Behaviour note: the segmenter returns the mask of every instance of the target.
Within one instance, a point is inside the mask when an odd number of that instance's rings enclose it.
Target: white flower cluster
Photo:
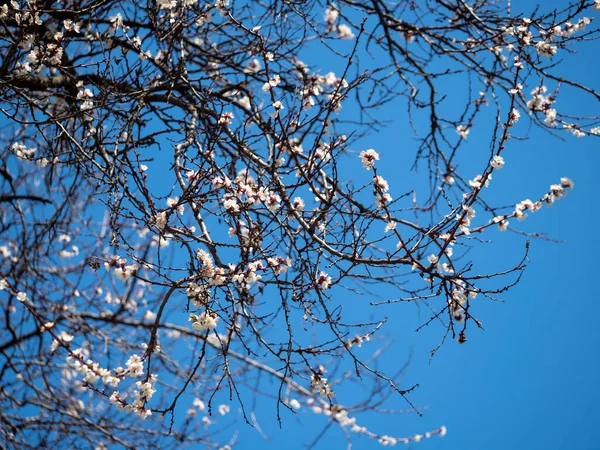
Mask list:
[[[502,215],[494,217],[495,218],[491,221],[498,224],[500,231],[504,231],[508,228],[509,222],[507,219],[511,217],[515,217],[520,221],[525,220],[528,216],[527,212],[535,212],[541,209],[544,202],[547,206],[551,206],[555,201],[560,199],[567,195],[568,189],[573,189],[574,185],[573,181],[568,178],[564,177],[560,179],[560,183],[551,185],[549,190],[539,201],[534,202],[529,199],[525,199],[517,204],[513,213],[509,215]]]
[[[469,228],[471,225],[471,221],[476,215],[476,210],[471,206],[463,205],[462,207],[463,211],[456,214],[455,218],[459,224],[459,228],[461,232],[467,235],[470,234]]]
[[[11,145],[11,151],[19,158],[28,161],[32,160],[37,149],[35,148],[28,148],[24,145],[16,142]]]
[[[446,248],[443,255],[433,254],[435,253],[430,254],[427,258],[429,265],[440,273],[445,273],[450,274],[455,273],[450,259],[453,254],[453,250],[452,246],[457,242],[453,239]],[[450,238],[450,234],[446,233],[439,236],[442,241],[441,245],[445,245]],[[413,270],[428,266],[428,264],[422,264],[422,265],[415,261],[412,267]],[[474,209],[472,214],[467,213],[463,222],[470,224],[470,220],[469,216],[474,217]],[[460,229],[468,234],[468,229],[466,225],[462,225]],[[428,277],[423,280],[428,283],[432,283],[434,278]],[[441,258],[444,255],[448,261],[446,262],[441,262]],[[457,215],[457,221],[460,216],[461,215]],[[401,248],[400,244],[397,248]]]
[[[178,197],[174,197],[172,198],[168,198],[166,203],[169,208],[181,215],[183,215],[185,210],[184,205],[185,204],[180,203]]]
[[[389,189],[389,185],[387,181],[381,176],[375,176],[373,180],[375,191],[375,202],[378,209],[384,209],[388,203],[392,201],[391,195],[387,192]],[[388,222],[388,224],[386,227],[386,231],[395,228],[395,222]]]
[[[519,220],[523,220],[528,217],[525,211],[534,212],[540,210],[544,202],[548,206],[553,204],[555,200],[559,200],[563,197],[567,195],[568,189],[573,189],[574,185],[573,181],[568,178],[564,177],[560,179],[560,184],[552,184],[548,193],[544,195],[541,200],[535,203],[528,199],[524,200],[516,205],[513,215]]]
[[[189,315],[189,319],[192,323],[192,328],[199,331],[209,330],[213,330],[217,327],[219,319],[218,315],[214,312],[210,311],[205,311],[199,315],[193,314],[193,313]]]
[[[544,121],[547,126],[552,127],[556,126],[556,121],[557,113],[556,109],[551,108],[551,106],[554,102],[554,96],[550,94],[545,95],[547,91],[547,86],[541,85],[531,91],[532,98],[527,102],[527,106],[532,112],[543,112],[546,116]]]
[[[370,341],[370,334],[368,333],[364,335],[360,335],[356,334],[354,338],[351,339],[346,342],[346,348],[350,349],[351,348],[355,345],[359,347],[361,347],[363,342],[368,341],[366,342]]]
[[[82,23],[80,22],[74,22],[70,19],[67,19],[63,20],[63,25],[66,31],[76,33],[80,33]]]
[[[519,111],[515,108],[514,107],[511,111],[509,118],[508,125],[509,126],[514,126],[518,121],[521,115]]]
[[[490,164],[493,168],[498,170],[504,167],[505,162],[503,157],[498,155],[495,155],[492,159],[490,163]]]
[[[330,32],[335,29],[335,24],[339,16],[339,12],[335,4],[333,3],[326,8],[324,16],[324,20],[327,25],[327,31]]]
[[[509,221],[505,219],[508,216],[497,216],[493,218],[493,223],[497,223],[500,231],[505,231],[508,229]]]
[[[459,279],[453,281],[454,284],[454,288],[451,293],[451,297],[448,301],[448,305],[452,313],[453,319],[461,323],[464,319],[465,305],[469,299],[473,299],[477,297],[478,293],[475,289],[467,289],[464,281]]]
[[[205,410],[205,406],[204,402],[200,399],[199,398],[195,398],[192,403],[193,407],[189,409],[193,409],[194,413],[190,413],[190,410],[188,410],[188,414],[190,415],[194,415],[198,412],[196,411],[201,411]]]
[[[324,290],[329,289],[332,283],[332,277],[327,274],[326,272],[322,271],[321,271],[318,276],[316,282],[318,287],[322,290]]]
[[[218,120],[218,125],[226,126],[231,124],[234,117],[234,114],[231,112],[223,112]]]
[[[316,392],[320,395],[325,398],[330,399],[334,397],[334,393],[327,382],[327,378],[322,377],[320,374],[314,373],[311,376],[311,389]]]
[[[210,299],[210,294],[209,290],[207,286],[203,284],[198,284],[190,282],[186,290],[187,295],[190,300],[194,306],[199,308],[207,306]]]
[[[74,338],[74,336],[64,331],[63,331],[58,334],[57,339],[53,339],[52,343],[51,344],[51,353],[53,353],[61,344],[64,346],[68,347]]]
[[[206,250],[198,249],[196,256],[201,266],[199,270],[199,274],[207,278],[209,285],[219,286],[225,284],[226,280],[225,273],[225,269],[219,267],[215,267],[213,260],[210,254]]]
[[[66,362],[69,367],[84,376],[83,382],[91,384],[101,379],[104,384],[115,387],[122,381],[117,377],[112,375],[108,369],[103,368],[97,363],[90,359],[86,359],[88,354],[86,350],[80,348],[72,351],[70,353],[66,358]]]
[[[83,88],[83,82],[78,82],[77,86],[79,89],[76,98],[81,101],[80,110],[85,111],[91,110],[94,105],[91,99],[95,96],[89,88]]]
[[[215,7],[221,16],[223,17],[227,15],[227,8],[229,5],[229,0],[216,0],[215,5]]]
[[[115,371],[121,375],[128,375],[131,377],[137,377],[143,375],[144,370],[142,358],[136,354],[134,354],[127,360],[126,365],[126,370],[120,367]]]
[[[571,36],[575,33],[579,31],[584,31],[591,22],[593,20],[587,17],[583,17],[575,23],[571,23],[570,21],[566,21],[563,26],[557,25],[553,27],[547,31],[543,30],[539,30],[541,36],[547,36],[547,39],[552,40],[559,37],[567,38]]]
[[[295,197],[291,203],[292,207],[295,211],[302,212],[306,206],[304,200],[300,197]]]
[[[337,37],[341,39],[352,39],[354,35],[351,29],[348,25],[342,24],[335,25],[337,21],[339,16],[339,12],[336,5],[332,3],[326,8],[324,16],[324,20],[327,26],[327,32],[330,33],[337,30]]]
[[[156,392],[155,384],[157,379],[157,374],[153,374],[145,381],[139,381],[135,384],[137,388],[134,392],[134,402],[128,403],[126,399],[126,395],[121,396],[117,390],[113,392],[110,397],[110,402],[116,406],[118,411],[135,412],[140,418],[145,419],[152,414],[151,410],[146,407],[147,401],[148,403]]]
[[[28,74],[34,71],[38,73],[49,67],[55,67],[60,65],[64,51],[62,47],[57,43],[48,43],[43,46],[36,46],[27,54],[25,62],[16,64],[16,72],[20,75]],[[62,35],[58,37],[62,39]]]
[[[456,127],[456,131],[462,139],[467,139],[467,137],[470,132],[470,130],[469,126],[465,125],[459,125]]]
[[[159,9],[166,10],[170,10],[176,8],[177,4],[177,0],[158,0],[157,2],[157,6]]]
[[[281,205],[281,197],[277,192],[273,191],[266,187],[259,186],[255,179],[244,169],[239,172],[234,181],[231,180],[226,176],[217,175],[212,178],[212,182],[217,194],[222,200],[223,209],[230,213],[234,213],[238,212],[242,209],[255,205],[263,204],[269,211],[277,211]]]
[[[58,253],[59,257],[64,258],[72,258],[78,255],[79,254],[79,250],[78,246],[74,245],[72,245],[70,250],[64,249],[59,251]],[[70,236],[66,235],[67,234],[63,234],[59,236],[58,240],[61,244],[62,243],[68,244],[71,240]]]
[[[292,262],[291,258],[284,258],[280,256],[274,257],[267,257],[267,264],[272,270],[275,275],[279,275],[287,272],[288,268],[292,267]]]
[[[133,276],[137,273],[138,268],[136,264],[126,265],[127,260],[116,255],[114,255],[109,257],[107,261],[104,262],[104,266],[107,272],[112,268],[115,276],[120,280],[126,282]]]
[[[168,220],[167,212],[165,211],[159,211],[152,219],[152,221],[156,226],[159,230],[164,230],[167,224]]]
[[[230,269],[233,274],[231,278],[232,281],[243,285],[247,288],[249,288],[251,284],[260,281],[263,277],[257,272],[266,270],[262,261],[255,261],[248,264],[246,270],[241,270],[236,272],[236,265],[230,265]]]
[[[443,426],[438,429],[431,432],[427,432],[423,434],[416,434],[407,438],[397,438],[385,435],[379,438],[379,443],[383,446],[394,446],[399,443],[405,444],[409,444],[411,442],[420,442],[423,438],[427,439],[437,434],[441,437],[445,436],[447,432],[446,428],[447,427]]]
[[[553,57],[557,52],[559,48],[551,43],[558,38],[568,38],[578,31],[583,31],[588,24],[591,23],[591,19],[584,17],[575,23],[565,22],[562,28],[559,24],[547,30],[541,27],[534,28],[539,32],[540,40],[536,42],[531,29],[532,20],[528,18],[521,18],[518,25],[505,28],[504,34],[510,36],[515,36],[521,46],[534,46],[536,51],[540,56],[547,57]],[[506,46],[509,51],[514,50],[514,44],[511,43]],[[503,50],[500,46],[498,54]]]
[[[277,86],[281,81],[281,80],[280,76],[276,74],[277,75],[272,76],[262,87],[262,90],[266,92],[267,91],[269,91]]]
[[[306,400],[306,406],[315,414],[323,414],[329,417],[331,421],[338,423],[341,427],[346,428],[355,433],[360,433],[377,440],[384,446],[388,445],[393,446],[399,443],[407,444],[411,442],[418,442],[425,438],[426,439],[430,438],[435,435],[442,437],[446,436],[447,430],[445,426],[432,431],[403,438],[401,437],[393,437],[385,435],[379,435],[372,432],[365,427],[358,424],[355,417],[350,417],[348,412],[342,405],[317,403],[313,397]],[[303,406],[296,399],[292,399],[288,401],[290,407],[297,410]]]
[[[368,149],[368,150],[360,152],[359,156],[365,169],[370,170],[374,168],[375,162],[375,161],[379,160],[379,155],[376,151],[372,149]]]
[[[469,180],[469,185],[474,188],[479,189],[482,185],[483,175],[479,174],[472,180]],[[492,178],[491,174],[488,174],[484,184],[484,187],[488,187],[490,182]]]
[[[574,136],[580,138],[585,137],[585,132],[581,130],[581,129],[578,125],[574,124],[564,124],[564,129],[566,130],[570,130]]]
[[[342,107],[342,101],[344,97],[342,91],[348,87],[348,83],[345,79],[337,77],[334,72],[330,72],[323,76],[318,74],[307,74],[305,70],[301,70],[299,75],[302,79],[303,87],[301,91],[302,108],[306,110],[311,109],[317,102],[320,96],[330,102],[330,106],[334,112],[339,112]],[[297,67],[303,67],[299,61],[296,62]]]

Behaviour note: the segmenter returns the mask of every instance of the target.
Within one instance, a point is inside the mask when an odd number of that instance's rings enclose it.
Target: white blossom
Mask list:
[[[470,133],[470,128],[467,126],[463,125],[459,125],[456,127],[456,131],[462,139],[467,139],[468,134]]]
[[[499,155],[495,155],[492,159],[490,165],[496,169],[500,169],[503,168],[504,164],[504,159],[503,157]]]
[[[337,28],[337,37],[341,39],[350,39],[354,38],[354,35],[351,29],[348,25],[344,24],[340,24]]]
[[[174,197],[172,198],[168,198],[166,203],[168,207],[176,211],[177,211],[177,213],[181,215],[184,214],[185,209],[183,204],[179,204],[179,197]]]
[[[541,41],[536,44],[536,50],[539,55],[547,57],[551,57],[555,55],[557,51],[558,48],[544,41]]]
[[[379,160],[379,155],[376,151],[372,149],[369,149],[365,151],[361,151],[359,156],[360,156],[363,166],[368,170],[372,169],[374,166],[376,160]]]
[[[219,318],[215,312],[205,311],[199,315],[194,314],[190,314],[189,319],[192,323],[192,328],[199,331],[208,330],[214,330],[217,326]]]
[[[332,277],[330,276],[325,272],[321,271],[318,276],[317,279],[317,284],[320,289],[325,290],[327,289],[331,286],[332,282]]]

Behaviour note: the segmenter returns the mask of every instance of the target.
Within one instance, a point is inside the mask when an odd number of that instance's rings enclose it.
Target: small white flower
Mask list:
[[[128,371],[129,376],[134,377],[141,376],[144,370],[142,361],[140,357],[136,354],[134,354],[127,360],[126,364]]]
[[[556,46],[553,46],[546,42],[542,41],[541,41],[537,43],[535,47],[537,52],[540,56],[551,57],[555,55],[558,49]]]
[[[376,151],[372,149],[369,149],[365,151],[361,151],[359,156],[360,156],[363,166],[368,170],[372,169],[374,166],[376,160],[379,160],[379,155]]]
[[[354,35],[351,29],[348,25],[344,24],[340,24],[337,28],[337,37],[341,39],[345,39],[348,40],[354,38]]]
[[[456,127],[456,131],[462,139],[467,139],[468,134],[470,133],[470,128],[467,126],[463,125],[459,125]]]
[[[523,87],[520,83],[516,85],[515,88],[513,88],[508,91],[510,95],[515,95],[521,92],[521,91]]]
[[[562,177],[560,180],[561,184],[562,187],[568,189],[573,189],[574,187],[574,183],[571,179],[566,177]]]
[[[305,204],[304,200],[300,197],[295,197],[292,202],[293,209],[299,212],[301,212],[304,210]]]
[[[381,176],[377,176],[375,177],[374,178],[374,185],[384,192],[387,192],[389,189],[389,185],[387,181]]]
[[[167,221],[168,220],[166,211],[161,211],[153,218],[154,224],[155,222],[156,227],[162,230],[166,227]]]
[[[490,163],[492,167],[496,168],[494,169],[499,169],[503,168],[505,162],[504,161],[503,157],[498,155],[495,155],[492,159],[491,163]]]
[[[167,206],[172,209],[177,211],[181,216],[184,212],[184,208],[185,209],[183,204],[178,204],[179,200],[179,197],[175,197],[173,198],[168,198],[167,201]]]
[[[262,88],[263,91],[268,91],[277,86],[281,81],[280,77],[279,75],[275,75],[269,79],[269,81],[264,84]]]
[[[330,276],[326,273],[322,271],[321,271],[317,279],[317,284],[320,289],[325,290],[329,288],[331,286],[332,282],[332,277]]]
[[[392,199],[392,197],[387,193],[383,193],[382,195],[378,195],[375,200],[378,209],[383,209]]]
[[[207,311],[205,311],[199,315],[194,314],[190,314],[189,319],[192,323],[192,328],[199,331],[208,330],[214,330],[217,326],[219,319],[216,313]]]
[[[232,119],[234,118],[234,114],[231,112],[225,112],[223,113],[222,113],[218,121],[219,126],[220,125],[228,125],[232,123]]]

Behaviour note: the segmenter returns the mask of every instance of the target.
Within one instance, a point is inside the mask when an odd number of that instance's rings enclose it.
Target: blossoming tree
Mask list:
[[[440,341],[465,343],[470,330],[481,326],[476,305],[517,284],[527,256],[498,273],[480,273],[458,247],[519,229],[520,220],[565,196],[574,183],[566,177],[519,198],[504,198],[510,208],[493,205],[486,198],[486,187],[510,159],[511,134],[519,120],[572,140],[600,133],[594,118],[579,117],[556,106],[564,89],[599,99],[595,89],[559,75],[560,54],[598,36],[591,19],[600,1],[578,0],[557,11],[532,10],[528,16],[512,11],[510,2],[423,0],[406,1],[228,1],[160,0],[144,2],[3,0],[0,7],[0,109],[2,116],[0,171],[0,296],[2,304],[0,416],[3,443],[12,448],[174,447],[202,444],[214,448],[235,446],[234,430],[245,422],[255,426],[255,398],[273,398],[272,418],[285,427],[288,413],[315,415],[343,430],[350,442],[358,436],[386,445],[414,442],[447,432],[444,427],[402,435],[361,426],[361,414],[370,414],[387,400],[412,407],[411,386],[404,386],[400,375],[383,373],[375,365],[387,323],[369,294],[388,286],[397,297],[382,302],[401,311],[404,303],[423,303],[432,314],[421,325],[439,329]],[[416,136],[402,145],[406,164],[421,168],[424,184],[417,201],[413,186],[384,178],[381,169],[395,149],[370,148],[369,138],[385,121],[377,112],[391,104],[407,114]],[[489,147],[477,153],[483,160],[480,172],[464,173],[457,168],[465,143],[477,125],[488,129]],[[357,382],[371,395],[358,402],[344,387]],[[236,410],[241,421],[233,424],[224,420]],[[448,95],[460,96],[460,102],[447,107]]]

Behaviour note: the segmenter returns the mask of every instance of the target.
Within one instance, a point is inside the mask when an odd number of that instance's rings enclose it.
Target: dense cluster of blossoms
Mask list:
[[[363,166],[368,170],[374,169],[373,168],[375,164],[375,161],[379,160],[379,155],[375,150],[371,149],[365,151],[361,151],[359,156],[360,156]]]
[[[26,160],[32,160],[36,152],[36,148],[29,148],[22,144],[15,142],[11,147],[12,152],[19,158]]]
[[[311,376],[311,386],[312,390],[320,395],[325,398],[330,399],[334,397],[334,393],[327,381],[328,378],[322,377],[320,373],[313,372]]]
[[[199,315],[194,314],[190,314],[189,319],[192,323],[192,328],[199,331],[210,330],[214,330],[217,326],[219,319],[218,315],[215,312],[205,311]]]
[[[134,264],[126,265],[127,260],[118,256],[114,255],[108,258],[103,264],[107,272],[113,269],[113,274],[120,280],[124,282],[128,280],[137,273],[138,266]]]
[[[73,370],[84,376],[83,381],[86,383],[92,384],[101,379],[104,384],[114,387],[118,386],[121,380],[118,376],[113,375],[110,370],[103,368],[96,362],[88,358],[89,353],[87,349],[83,348],[79,348],[69,352],[69,354],[66,359],[67,365]]]
[[[133,412],[143,419],[145,419],[153,414],[149,408],[146,408],[146,404],[151,400],[156,391],[155,386],[157,375],[151,374],[146,381],[139,381],[135,383],[136,388],[133,392],[134,402],[127,402],[127,395],[122,395],[117,391],[113,391],[110,397],[110,402],[116,406],[119,411]]]

